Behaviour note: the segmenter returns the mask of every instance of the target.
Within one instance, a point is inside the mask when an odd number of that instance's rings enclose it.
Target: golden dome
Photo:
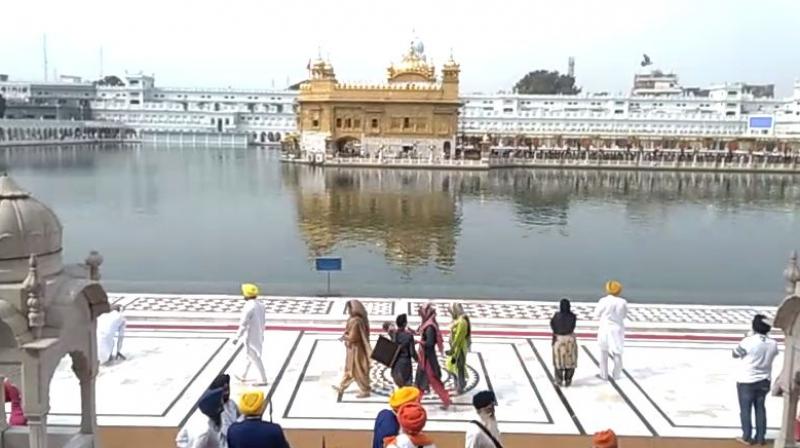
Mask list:
[[[422,43],[418,41],[412,41],[411,45],[398,64],[392,64],[388,69],[388,73],[389,81],[396,81],[411,82],[416,81],[435,82],[435,71],[432,63],[429,63],[424,53],[424,47]]]

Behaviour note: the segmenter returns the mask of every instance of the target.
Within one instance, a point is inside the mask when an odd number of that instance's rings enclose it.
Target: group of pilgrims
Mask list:
[[[396,387],[390,395],[390,408],[382,411],[376,417],[373,448],[435,447],[422,431],[428,415],[421,400],[432,391],[439,397],[441,410],[447,410],[452,404],[451,393],[462,396],[467,390],[467,357],[472,345],[472,324],[461,303],[451,303],[448,308],[451,319],[449,327],[447,349],[434,304],[426,303],[418,309],[420,324],[415,330],[408,328],[408,315],[402,314],[383,325],[386,335],[394,344],[396,354],[390,364],[391,376]],[[230,398],[230,377],[222,374],[206,392],[198,403],[198,408],[208,419],[208,426],[195,431],[184,428],[176,441],[179,448],[247,448],[290,447],[279,425],[263,421],[262,416],[268,405],[268,397],[258,389],[243,391],[238,407]],[[370,324],[367,310],[361,301],[353,299],[346,303],[347,323],[340,339],[346,347],[344,371],[341,381],[333,387],[340,396],[354,383],[358,386],[358,399],[371,396],[370,369],[373,349],[370,340]],[[599,378],[605,380],[618,378],[621,372],[627,302],[621,297],[622,285],[613,279],[605,284],[606,295],[595,305],[595,317],[599,322],[597,339],[601,354]],[[242,338],[248,361],[243,375],[235,377],[242,383],[248,382],[247,373],[254,364],[259,376],[252,385],[256,387],[267,385],[267,380],[261,357],[264,334],[265,307],[257,298],[259,293],[257,285],[245,284],[241,287],[245,300],[238,332],[232,342],[237,345]],[[575,333],[577,318],[568,299],[561,299],[558,310],[551,319],[554,385],[567,388],[572,384],[578,358],[578,347]],[[493,390],[482,390],[473,395],[472,400],[477,416],[466,429],[465,448],[502,448],[495,412],[497,398]],[[594,447],[616,448],[616,438],[612,431],[595,434]],[[440,357],[444,357],[443,367],[454,380],[449,390],[442,380]],[[611,376],[608,370],[609,357],[615,364]]]
[[[386,322],[383,326],[387,336],[397,346],[397,353],[391,366],[391,376],[397,388],[413,386],[426,393],[432,390],[441,400],[443,409],[447,409],[451,403],[450,393],[442,381],[442,369],[439,361],[440,355],[446,356],[445,369],[453,375],[455,386],[453,391],[457,394],[463,393],[466,386],[467,371],[466,358],[471,346],[471,323],[460,302],[451,304],[449,310],[452,319],[449,328],[448,350],[445,350],[443,333],[437,320],[437,310],[431,302],[420,307],[418,311],[421,323],[416,331],[409,329],[407,314],[398,315],[394,323]],[[344,333],[341,338],[346,347],[345,369],[342,380],[334,389],[341,394],[355,381],[359,389],[358,398],[368,398],[372,391],[369,378],[371,351],[369,318],[362,302],[354,299],[347,302],[345,309],[349,316]],[[413,365],[415,361],[417,365],[415,376]]]

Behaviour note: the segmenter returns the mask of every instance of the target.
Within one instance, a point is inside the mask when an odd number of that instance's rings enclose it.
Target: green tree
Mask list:
[[[108,75],[97,81],[95,81],[95,85],[106,86],[121,87],[125,85],[123,81],[119,77],[112,75]]]
[[[2,94],[0,94],[0,118],[4,118],[4,116],[6,108],[6,100]]]
[[[551,94],[574,95],[580,93],[581,89],[575,86],[575,78],[568,75],[562,75],[557,71],[537,70],[528,73],[523,78],[518,81],[514,87],[514,92],[522,94]]]

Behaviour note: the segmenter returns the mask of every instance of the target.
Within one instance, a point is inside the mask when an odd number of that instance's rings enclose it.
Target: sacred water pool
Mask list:
[[[241,280],[259,281],[272,294],[313,295],[325,291],[324,276],[314,271],[314,256],[333,255],[344,257],[344,271],[333,276],[334,291],[351,296],[437,297],[547,299],[563,296],[595,300],[605,279],[616,276],[626,284],[626,295],[636,302],[774,305],[781,295],[781,272],[791,249],[800,247],[800,176],[772,174],[751,174],[530,170],[500,170],[487,172],[332,169],[281,165],[276,151],[264,149],[129,147],[0,149],[0,164],[22,185],[55,209],[65,228],[65,251],[76,255],[96,248],[105,256],[102,279],[108,290],[131,292],[236,293]]]

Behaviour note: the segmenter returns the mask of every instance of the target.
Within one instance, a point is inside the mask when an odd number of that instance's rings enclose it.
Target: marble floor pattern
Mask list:
[[[461,431],[474,416],[470,403],[472,394],[483,389],[494,389],[499,401],[497,413],[502,431],[509,433],[585,434],[610,427],[624,435],[708,437],[728,438],[737,436],[739,421],[735,387],[736,361],[730,358],[731,342],[697,342],[631,341],[627,343],[623,378],[609,383],[595,378],[599,353],[593,339],[581,340],[578,370],[572,388],[558,388],[552,384],[550,338],[496,337],[475,336],[469,359],[468,391],[454,398],[455,405],[443,412],[436,397],[426,397],[430,430]],[[129,331],[123,348],[128,360],[101,367],[98,377],[97,407],[100,426],[181,426],[203,421],[194,403],[215,376],[224,371],[234,376],[242,372],[247,356],[230,342],[234,333],[219,331],[160,331]],[[270,383],[263,389],[271,396],[271,410],[264,416],[288,428],[319,429],[372,429],[374,416],[385,407],[392,382],[385,368],[376,364],[372,366],[373,396],[364,400],[356,399],[356,385],[341,396],[331,388],[341,379],[345,352],[338,333],[327,331],[267,331],[265,335],[264,361]],[[79,405],[77,383],[66,358],[59,366],[51,384],[51,424],[73,424],[78,421]],[[767,401],[769,421],[773,427],[779,420],[782,401],[770,396]],[[234,398],[251,385],[234,379],[232,393]],[[255,369],[251,369],[250,378],[255,379]],[[782,362],[779,358],[775,365],[777,371]]]

